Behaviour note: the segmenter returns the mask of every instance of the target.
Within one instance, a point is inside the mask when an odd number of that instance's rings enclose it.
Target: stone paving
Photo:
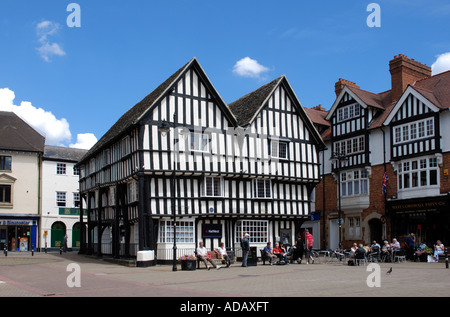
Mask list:
[[[373,271],[371,266],[348,266],[340,262],[325,263],[324,258],[317,264],[263,265],[251,266],[243,269],[238,261],[229,268],[213,269],[209,271],[203,268],[195,271],[182,271],[178,264],[178,271],[172,272],[172,265],[160,265],[144,268],[128,267],[107,261],[70,252],[62,254],[56,253],[17,253],[9,252],[7,256],[0,256],[0,297],[127,297],[230,298],[264,298],[335,297],[450,297],[450,269],[446,268],[445,263],[420,263],[416,262],[396,263],[380,263]],[[74,277],[76,272],[69,266],[74,263],[79,267],[79,280]],[[392,274],[386,273],[392,266]],[[76,280],[80,285],[73,285]]]

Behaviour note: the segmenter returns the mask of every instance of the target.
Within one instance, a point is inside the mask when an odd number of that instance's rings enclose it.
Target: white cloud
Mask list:
[[[437,56],[437,57],[436,61],[432,64],[431,68],[432,70],[432,74],[434,75],[450,70],[450,52],[448,52]]]
[[[77,137],[77,142],[74,144],[70,144],[70,147],[74,148],[87,149],[87,150],[91,148],[97,141],[97,139],[94,134],[90,133],[84,133],[82,134],[78,134]]]
[[[38,42],[40,43],[40,47],[36,48],[39,54],[45,61],[49,62],[51,57],[55,55],[62,56],[66,55],[65,51],[61,47],[58,43],[51,42],[49,37],[56,34],[60,27],[58,23],[50,21],[43,21],[36,25],[36,33],[38,37]]]
[[[46,139],[46,144],[51,145],[65,146],[65,144],[71,142],[72,136],[70,130],[68,121],[64,118],[58,119],[49,111],[33,106],[31,102],[22,101],[19,106],[14,104],[15,94],[13,91],[7,88],[0,89],[0,111],[8,111],[16,113],[19,116],[35,129],[41,133]],[[88,138],[85,137],[86,134],[78,134],[76,145],[87,146],[88,141],[96,137],[92,135]]]
[[[269,68],[264,66],[260,64],[256,60],[252,59],[249,57],[245,57],[236,62],[236,63],[233,68],[233,72],[240,76],[247,77],[256,78],[260,78],[261,74],[265,73],[265,72],[269,71]]]

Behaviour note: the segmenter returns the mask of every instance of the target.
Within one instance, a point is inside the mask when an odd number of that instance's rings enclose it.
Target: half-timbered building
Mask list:
[[[319,134],[306,114],[285,76],[282,76],[228,105],[222,100],[195,57],[176,72],[151,93],[122,116],[78,164],[80,168],[80,193],[85,198],[87,213],[88,225],[86,252],[110,253],[116,256],[135,256],[141,251],[149,251],[151,263],[173,260],[174,238],[176,243],[176,257],[192,253],[200,240],[209,250],[223,243],[239,255],[239,243],[244,233],[249,233],[251,246],[264,246],[266,242],[284,239],[290,244],[309,213],[311,206],[311,192],[320,179],[318,153],[323,144]]]
[[[321,134],[328,148],[323,154],[324,174],[323,180],[316,190],[316,209],[323,211],[323,238],[328,248],[337,248],[341,242],[344,248],[348,248],[354,243],[366,243],[395,238],[402,242],[407,233],[414,233],[429,244],[438,239],[449,239],[448,197],[448,142],[442,137],[449,133],[449,72],[432,76],[430,67],[400,54],[389,62],[392,89],[378,94],[360,89],[355,83],[342,79],[335,83],[336,99],[326,117],[331,127]]]
[[[450,243],[450,185],[448,175],[448,170],[450,166],[450,143],[447,137],[450,131],[450,70],[415,82],[408,86],[384,122],[390,128],[390,161],[396,174],[397,194],[387,200],[387,207],[392,219],[394,235],[403,236],[409,233],[415,233],[420,241],[427,241],[429,246],[440,240],[445,243]]]

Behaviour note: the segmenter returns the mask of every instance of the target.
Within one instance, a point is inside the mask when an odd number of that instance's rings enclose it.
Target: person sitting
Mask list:
[[[388,241],[384,241],[384,244],[381,250],[381,253],[382,259],[386,260],[390,260],[391,245],[389,245]]]
[[[274,249],[273,250],[273,254],[279,258],[279,262],[277,263],[281,264],[281,261],[284,261],[284,264],[289,264],[286,251],[282,245],[281,243],[279,246],[276,242]]]
[[[359,245],[355,251],[355,255],[354,255],[356,264],[358,264],[358,261],[356,261],[357,260],[361,260],[365,259],[366,255],[366,251],[363,246],[364,245],[360,244]]]
[[[224,245],[224,242],[221,242],[219,248],[215,249],[215,252],[221,255],[224,260],[225,260],[226,265],[227,269],[230,265],[231,263],[231,260],[227,253],[226,249]]]
[[[437,240],[437,244],[435,245],[434,246],[434,254],[433,256],[436,262],[439,260],[439,255],[440,255],[444,254],[445,248],[443,244],[442,244],[440,240]]]
[[[371,259],[376,259],[378,262],[381,252],[381,248],[379,244],[374,240],[370,248],[370,252],[369,254]]]
[[[394,238],[392,243],[391,245],[391,249],[394,250],[399,250],[400,248],[400,243],[396,240],[398,239]]]
[[[357,249],[358,248],[356,243],[353,243],[353,245],[350,250],[350,258],[355,258],[355,254]]]
[[[216,269],[220,269],[221,267],[222,266],[217,266],[208,256],[208,254],[207,249],[203,246],[203,242],[199,242],[199,246],[196,250],[198,259],[202,260],[205,264],[208,270],[210,270],[210,266],[209,266],[208,262],[212,264]]]
[[[273,259],[275,258],[275,256],[271,247],[271,243],[269,242],[267,242],[267,244],[263,251],[263,256],[270,261],[270,265],[274,264],[273,263]]]

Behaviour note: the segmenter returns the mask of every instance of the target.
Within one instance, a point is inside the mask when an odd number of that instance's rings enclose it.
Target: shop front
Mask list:
[[[387,202],[387,208],[391,219],[392,233],[392,237],[398,239],[401,244],[407,235],[413,233],[416,235],[416,244],[424,242],[431,247],[435,244],[437,240],[441,240],[445,245],[450,243],[450,202],[449,204],[450,194],[434,197],[428,197],[400,200],[391,200]]]
[[[9,251],[29,251],[36,250],[37,242],[37,235],[38,219],[28,218],[0,218],[0,247],[2,250],[6,249]]]

